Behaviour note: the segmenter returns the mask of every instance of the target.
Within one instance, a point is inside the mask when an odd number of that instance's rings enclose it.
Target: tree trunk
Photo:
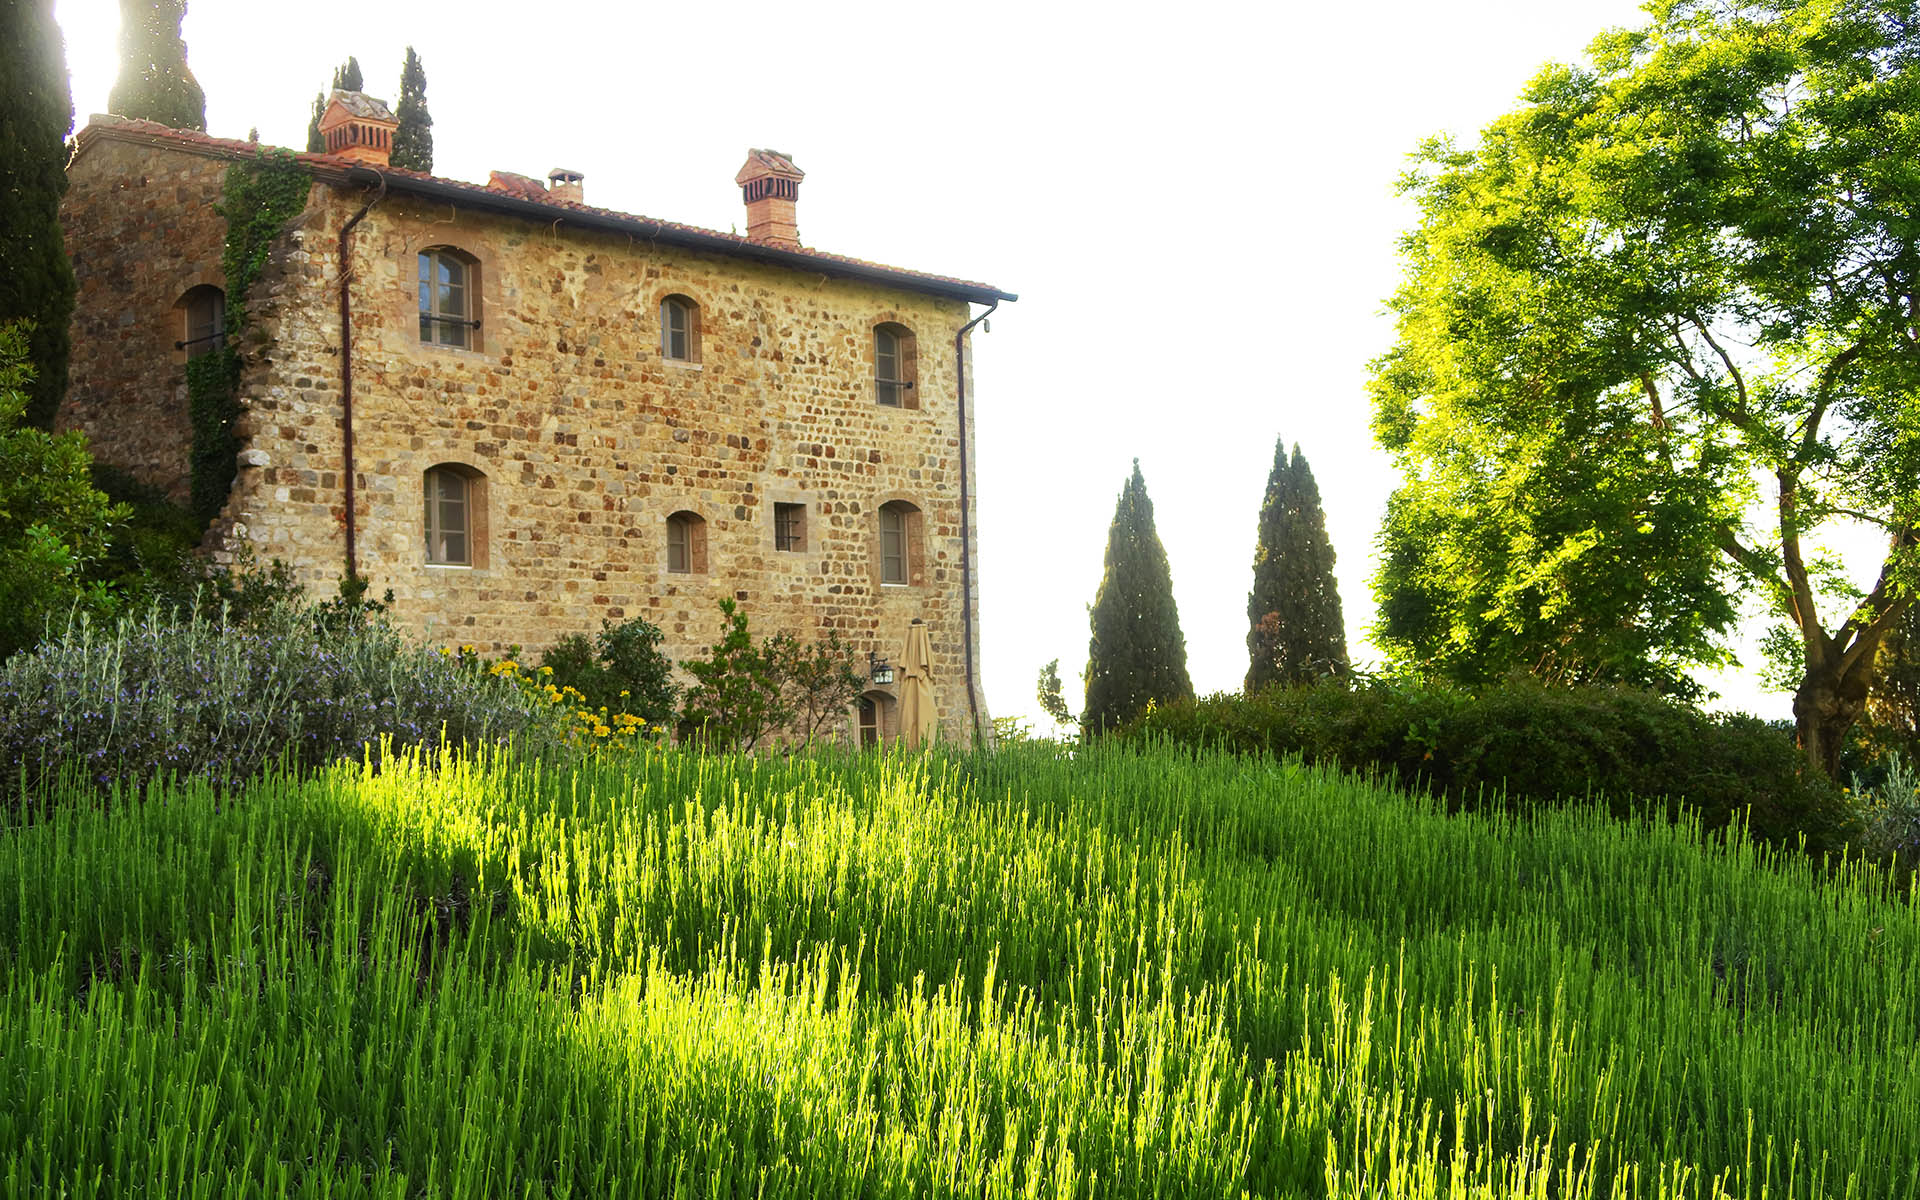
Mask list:
[[[1857,657],[1849,668],[1843,671],[1837,666],[1838,654],[1830,654],[1824,662],[1810,663],[1793,700],[1798,744],[1812,766],[1830,779],[1838,779],[1840,756],[1848,734],[1864,710],[1872,678],[1876,647]]]

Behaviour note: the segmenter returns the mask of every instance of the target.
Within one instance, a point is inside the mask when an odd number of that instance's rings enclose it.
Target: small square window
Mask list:
[[[774,508],[774,533],[776,550],[786,552],[804,552],[806,548],[805,527],[806,506],[798,503],[775,503]]]

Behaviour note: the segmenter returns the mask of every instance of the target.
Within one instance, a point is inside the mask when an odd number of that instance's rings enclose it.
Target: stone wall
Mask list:
[[[198,285],[225,286],[220,263],[226,223],[215,211],[229,164],[223,160],[101,139],[74,162],[60,214],[77,283],[68,393],[57,417],[58,428],[85,430],[96,458],[124,468],[181,502],[188,498],[191,436],[185,378],[186,352],[175,345],[186,337],[185,293]]]
[[[760,635],[785,630],[807,639],[837,629],[863,660],[870,649],[897,661],[911,619],[930,624],[941,720],[949,738],[969,736],[961,623],[960,476],[953,335],[968,316],[964,302],[654,245],[619,236],[478,213],[389,193],[353,231],[355,522],[360,573],[427,639],[499,651],[514,643],[536,652],[567,633],[597,631],[602,620],[642,616],[659,625],[676,660],[702,653],[720,634],[719,598],[738,599]],[[337,235],[367,194],[321,186],[256,292],[255,319],[270,349],[248,359],[242,436],[267,462],[243,469],[223,521],[226,538],[250,542],[260,559],[285,559],[314,591],[330,591],[343,574],[345,517],[337,285]],[[471,351],[424,346],[419,335],[415,264],[422,249],[454,246],[477,264],[481,328]],[[470,568],[425,563],[423,473],[438,464],[459,464],[484,476],[486,548]],[[872,328],[890,321],[915,334],[915,409],[876,404]],[[905,586],[880,582],[879,507],[900,500],[920,510],[916,575]],[[672,293],[699,305],[698,362],[673,362],[661,356],[660,300]],[[667,571],[666,519],[682,510],[704,518],[707,550],[703,575]],[[774,504],[805,505],[805,550],[775,550]]]

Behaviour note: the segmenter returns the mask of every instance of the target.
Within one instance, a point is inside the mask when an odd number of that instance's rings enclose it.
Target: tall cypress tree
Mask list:
[[[26,351],[35,376],[28,388],[27,422],[49,429],[67,383],[70,323],[76,289],[59,222],[59,202],[67,187],[65,138],[73,119],[63,43],[49,0],[0,0],[0,137],[0,323],[31,322]]]
[[[118,115],[152,121],[177,129],[205,130],[205,94],[188,68],[181,28],[187,0],[121,0],[120,71],[109,98],[109,105]]]
[[[398,123],[393,139],[391,162],[394,166],[430,173],[433,167],[432,119],[428,111],[426,100],[426,79],[423,66],[413,47],[407,46],[395,113]]]
[[[336,69],[332,78],[331,89],[362,91],[364,83],[363,74],[355,56],[349,56],[348,60]],[[319,125],[326,109],[329,92],[317,93],[312,105],[307,145],[308,153],[322,153],[326,149],[319,130]]]
[[[1335,554],[1328,536],[1316,481],[1297,443],[1289,459],[1284,439],[1278,439],[1260,517],[1252,586],[1248,601],[1250,665],[1244,687],[1249,695],[1271,685],[1307,682],[1326,674],[1344,672],[1348,666],[1343,616],[1334,573]]]
[[[1149,703],[1189,698],[1193,695],[1165,551],[1156,533],[1152,506],[1136,459],[1132,474],[1120,495],[1109,534],[1103,578],[1090,613],[1092,634],[1085,676],[1086,702],[1083,723],[1091,733],[1116,728],[1144,710]]]

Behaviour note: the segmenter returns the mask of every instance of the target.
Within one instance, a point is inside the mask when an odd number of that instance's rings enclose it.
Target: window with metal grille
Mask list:
[[[776,550],[788,552],[802,552],[806,549],[805,540],[805,505],[797,503],[775,503],[774,508],[774,533]]]

